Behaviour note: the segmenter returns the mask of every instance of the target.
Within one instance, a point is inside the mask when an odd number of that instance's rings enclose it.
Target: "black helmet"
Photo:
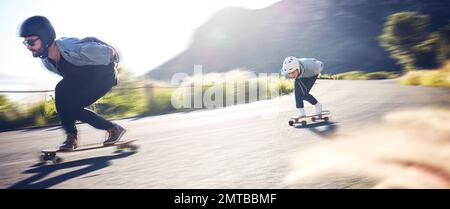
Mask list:
[[[46,17],[40,16],[34,16],[25,20],[22,24],[20,28],[20,37],[38,36],[41,41],[42,41],[42,45],[41,52],[39,56],[43,58],[47,57],[48,53],[48,49],[54,41],[56,38],[56,34],[54,29],[50,22]]]

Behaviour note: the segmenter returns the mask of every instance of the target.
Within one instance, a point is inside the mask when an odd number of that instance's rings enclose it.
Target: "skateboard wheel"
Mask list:
[[[301,124],[302,126],[306,126],[307,124],[307,122],[306,121],[302,121]]]
[[[52,160],[53,164],[58,164],[62,162],[62,158],[58,157],[54,157]]]
[[[290,120],[289,122],[289,126],[293,126],[294,125],[294,121]]]
[[[116,147],[116,150],[120,152],[126,151],[127,149],[131,148],[131,146],[127,144],[123,144],[125,145],[120,145]]]
[[[39,156],[39,160],[41,163],[45,163],[47,160],[47,159],[45,155],[41,155]]]
[[[136,151],[139,149],[139,146],[135,145],[131,145],[130,147],[131,151],[135,152]]]

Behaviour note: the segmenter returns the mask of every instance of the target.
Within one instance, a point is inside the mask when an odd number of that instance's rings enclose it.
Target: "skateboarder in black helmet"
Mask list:
[[[56,39],[56,33],[51,23],[46,17],[40,16],[34,16],[25,20],[20,27],[20,37],[24,38],[23,44],[32,52],[33,57],[39,57],[47,69],[52,72],[62,76],[62,80],[55,86],[55,106],[62,125],[67,135],[66,139],[59,148],[62,150],[70,151],[77,148],[78,144],[77,129],[75,123],[78,120],[85,122],[98,129],[106,130],[108,133],[108,137],[104,142],[105,146],[117,143],[126,131],[123,127],[107,120],[88,109],[86,107],[92,104],[111,90],[113,86],[117,85],[117,79],[115,67],[119,60],[116,50],[112,47],[96,38],[90,37],[82,39],[72,38],[66,38]]]
[[[315,58],[301,58],[299,59],[293,56],[289,56],[284,60],[281,71],[282,75],[288,75],[290,78],[295,79],[294,87],[295,95],[297,112],[299,117],[303,117],[306,115],[304,109],[304,105],[303,100],[307,101],[311,104],[315,106],[315,114],[318,115],[322,113],[322,104],[318,102],[316,98],[309,93],[313,86],[318,76],[323,69],[323,63]]]

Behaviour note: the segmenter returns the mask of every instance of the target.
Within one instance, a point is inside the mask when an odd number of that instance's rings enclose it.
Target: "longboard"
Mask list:
[[[103,143],[90,144],[86,145],[82,145],[72,151],[60,150],[59,148],[55,148],[45,149],[41,151],[41,154],[39,158],[40,162],[44,163],[48,161],[52,161],[55,164],[60,163],[64,160],[61,157],[57,156],[57,153],[68,153],[79,152],[96,149],[100,149],[110,147],[116,147],[117,150],[123,150],[128,149],[135,152],[138,150],[139,146],[131,144],[137,140],[123,140],[111,145],[103,145]]]
[[[330,120],[331,118],[331,116],[330,111],[326,110],[323,110],[321,114],[317,114],[309,115],[302,117],[297,116],[291,117],[290,118],[288,124],[289,122],[289,126],[293,126],[296,124],[300,124],[303,126],[307,125],[307,119],[310,118],[312,122],[316,122],[317,121],[322,120],[326,122]]]

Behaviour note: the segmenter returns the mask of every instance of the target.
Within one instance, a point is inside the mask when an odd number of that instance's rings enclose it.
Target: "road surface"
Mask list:
[[[39,150],[56,146],[64,140],[63,132],[57,128],[12,131],[0,133],[0,188],[187,188],[191,189],[204,188],[283,188],[282,180],[290,170],[290,160],[297,151],[307,145],[318,142],[347,131],[355,130],[364,125],[377,122],[387,112],[410,107],[439,106],[450,107],[450,89],[398,85],[395,80],[371,81],[337,81],[319,80],[311,92],[332,114],[332,122],[312,125],[302,128],[288,127],[288,118],[295,114],[294,95],[290,95],[271,100],[262,101],[214,110],[206,110],[116,121],[128,129],[124,139],[137,139],[141,149],[136,153],[115,153],[113,148],[109,148],[66,154],[63,163],[56,165],[51,164],[40,166],[36,164]],[[89,144],[102,141],[106,134],[84,124],[79,126],[80,133],[79,137],[82,144]],[[305,102],[306,112],[313,112],[313,107]]]

